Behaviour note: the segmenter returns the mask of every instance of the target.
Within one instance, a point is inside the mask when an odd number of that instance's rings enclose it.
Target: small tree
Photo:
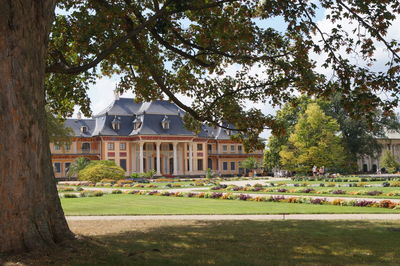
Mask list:
[[[385,168],[389,173],[395,173],[400,166],[399,162],[396,160],[394,156],[389,150],[385,150],[382,156],[380,161],[381,167]]]
[[[207,168],[206,172],[205,173],[205,177],[208,179],[210,179],[214,177],[214,174],[210,168]]]
[[[69,167],[67,174],[68,177],[77,177],[79,172],[89,165],[90,161],[88,158],[84,157],[78,157]]]
[[[145,178],[151,179],[154,178],[155,174],[156,176],[156,170],[152,169],[148,171],[141,174],[140,173],[140,177]]]
[[[115,162],[111,161],[91,161],[89,165],[84,168],[83,170],[79,171],[78,176],[80,180],[84,180],[88,181],[97,182],[101,181],[103,179],[110,179],[117,180],[124,179],[125,173],[125,171],[120,167],[115,164]]]
[[[240,162],[239,165],[242,168],[250,170],[248,171],[254,170],[258,168],[259,168],[259,164],[255,158],[254,157],[250,157],[246,159],[245,160]]]

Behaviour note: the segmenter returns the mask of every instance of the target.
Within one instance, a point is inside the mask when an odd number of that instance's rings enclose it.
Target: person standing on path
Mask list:
[[[317,168],[317,167],[315,164],[312,169],[313,176],[316,176],[318,171]]]
[[[320,176],[324,176],[325,172],[324,166],[322,166],[319,170],[319,172]]]

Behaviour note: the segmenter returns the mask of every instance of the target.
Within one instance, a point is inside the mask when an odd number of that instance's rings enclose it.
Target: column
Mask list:
[[[176,170],[178,170],[177,167],[178,169],[177,165],[178,167],[177,161],[178,163],[177,158],[177,144],[175,141],[173,144],[173,169],[174,167],[173,171],[173,175],[177,175],[178,171]]]
[[[140,173],[143,173],[144,172],[143,157],[144,159],[143,148],[144,143],[139,143],[139,169]]]
[[[161,143],[156,143],[156,147],[157,155],[156,153],[157,158],[156,156],[157,171],[157,175],[159,176],[163,175],[161,173],[160,155],[160,147]]]
[[[132,168],[132,172],[137,172],[137,166],[136,159],[137,161],[136,154],[136,145],[134,144],[130,144],[131,148],[131,160]]]
[[[189,143],[189,174],[193,174],[193,156],[192,147],[192,143]]]

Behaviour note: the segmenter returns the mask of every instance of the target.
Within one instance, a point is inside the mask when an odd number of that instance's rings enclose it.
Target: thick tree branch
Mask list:
[[[150,56],[148,56],[145,50],[140,43],[135,37],[132,37],[131,40],[137,51],[139,51],[145,62],[150,62],[145,66],[149,72],[151,76],[163,93],[165,93],[169,98],[171,100],[176,104],[182,109],[188,113],[195,119],[201,122],[207,122],[224,129],[231,130],[233,129],[225,126],[219,122],[214,120],[209,117],[204,117],[199,115],[195,110],[188,106],[182,103],[175,95],[167,86],[164,82],[163,78],[159,75],[158,71],[154,67],[154,65]],[[235,127],[235,131],[244,132],[248,129],[236,129]]]
[[[215,54],[223,56],[228,58],[235,59],[251,60],[255,61],[264,60],[273,60],[280,57],[287,56],[291,54],[292,53],[288,52],[282,54],[271,56],[260,56],[238,55],[234,55],[224,52],[208,47],[203,47],[190,41],[190,40],[185,39],[176,29],[172,28],[171,29],[171,30],[175,37],[179,40],[184,44],[203,52],[199,53],[195,56]]]
[[[263,88],[267,86],[271,86],[277,83],[273,82],[268,81],[270,82],[265,82],[260,84],[243,86],[235,90],[230,91],[226,93],[224,93],[215,98],[211,103],[209,107],[210,112],[211,111],[213,107],[217,104],[217,102],[226,97],[234,96],[234,95],[246,90],[261,88]],[[288,78],[288,80],[293,80],[290,78]]]
[[[138,34],[142,31],[147,27],[155,23],[159,19],[166,16],[187,11],[193,11],[211,8],[219,6],[225,3],[231,3],[241,1],[239,0],[224,0],[218,1],[204,5],[199,6],[191,5],[182,10],[174,10],[168,11],[167,7],[168,7],[175,1],[169,0],[164,4],[162,8],[158,11],[146,21],[134,28],[125,35],[118,38],[107,48],[97,55],[93,60],[88,63],[79,66],[69,67],[61,63],[56,63],[50,66],[46,66],[46,73],[53,73],[72,74],[72,75],[81,73],[90,69],[96,66],[103,60],[113,53],[116,49],[132,37]]]
[[[152,27],[147,26],[149,27],[147,27],[153,37],[161,44],[167,49],[180,55],[188,59],[193,61],[199,65],[203,67],[211,67],[215,65],[215,64],[202,61],[194,56],[183,51],[175,47],[161,37],[153,27]],[[139,21],[143,23],[144,19],[142,15],[139,11],[135,10],[134,12]]]
[[[79,66],[72,67],[68,67],[60,63],[49,66],[46,68],[46,72],[49,73],[75,74],[78,74],[96,66],[99,63],[106,58],[111,54],[121,45],[127,41],[131,37],[136,35],[146,28],[149,25],[155,23],[157,19],[167,14],[168,14],[166,7],[169,5],[165,4],[161,10],[152,16],[146,21],[134,28],[130,31],[124,36],[120,37],[115,41],[106,49],[96,56],[96,58],[90,62],[86,64]]]

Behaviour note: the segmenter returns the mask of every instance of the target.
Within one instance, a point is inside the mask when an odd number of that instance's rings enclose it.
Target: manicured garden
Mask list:
[[[74,232],[82,236],[77,240],[65,243],[60,247],[53,248],[44,254],[36,253],[7,258],[2,262],[32,265],[177,265],[333,265],[400,265],[399,247],[400,231],[400,222],[357,221],[214,221],[117,221],[70,221],[69,225]]]
[[[400,198],[400,181],[393,181],[395,182],[371,183],[366,182],[350,183],[324,182],[316,183],[302,182],[304,183],[284,183],[280,182],[276,183],[256,184],[252,186],[220,185],[211,187],[212,191],[226,192],[247,193],[276,194],[319,196],[340,197],[387,198],[391,198],[396,199]]]
[[[270,214],[293,213],[400,213],[400,209],[393,209],[389,208],[344,206],[328,204],[321,202],[308,202],[308,204],[299,204],[286,202],[282,199],[276,199],[280,202],[274,201],[258,201],[249,199],[225,200],[220,199],[204,198],[208,194],[204,193],[203,198],[188,197],[183,193],[172,193],[168,196],[144,195],[139,195],[137,194],[107,194],[102,197],[68,198],[62,198],[61,202],[66,215],[140,215],[163,214]]]

